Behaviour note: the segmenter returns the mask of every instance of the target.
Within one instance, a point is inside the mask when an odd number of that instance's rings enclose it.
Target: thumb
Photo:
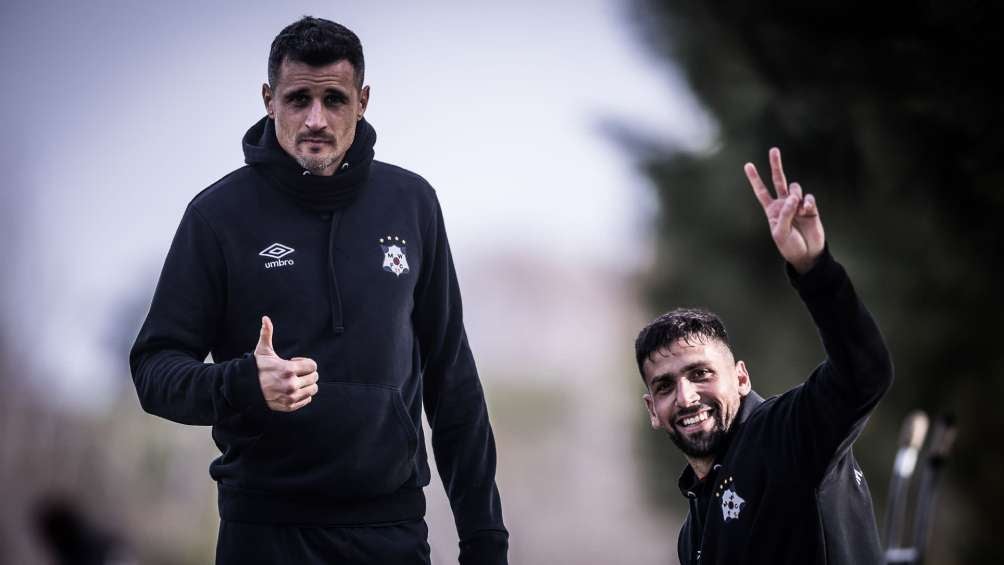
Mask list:
[[[272,343],[273,329],[273,324],[268,316],[263,316],[259,339],[255,348],[254,353],[255,355],[264,356],[276,356]]]

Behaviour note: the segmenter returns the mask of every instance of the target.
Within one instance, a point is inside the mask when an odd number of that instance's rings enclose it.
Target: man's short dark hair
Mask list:
[[[362,88],[364,81],[364,57],[360,40],[351,30],[337,23],[328,20],[305,16],[281,30],[272,43],[268,63],[268,79],[270,87],[274,89],[279,79],[280,68],[284,60],[294,61],[317,67],[335,63],[342,60],[348,61],[354,68],[357,88]]]
[[[689,342],[695,338],[701,341],[709,339],[719,341],[731,351],[731,347],[726,329],[720,318],[710,311],[694,308],[678,308],[661,315],[641,330],[635,342],[636,358],[639,371],[644,381],[643,365],[652,354],[661,348],[670,345],[679,339]]]

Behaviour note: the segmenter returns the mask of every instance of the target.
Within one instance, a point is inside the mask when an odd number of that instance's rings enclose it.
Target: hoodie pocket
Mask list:
[[[245,456],[245,488],[295,494],[300,493],[345,498],[364,498],[393,493],[413,475],[419,436],[409,417],[399,390],[385,385],[339,382],[321,382],[317,393],[308,405],[292,413],[272,412],[263,436]]]

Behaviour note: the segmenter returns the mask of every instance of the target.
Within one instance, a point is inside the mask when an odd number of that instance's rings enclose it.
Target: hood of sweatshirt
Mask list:
[[[338,170],[334,175],[324,176],[310,174],[280,146],[276,137],[274,120],[264,117],[248,130],[242,140],[246,163],[262,173],[273,187],[289,196],[305,209],[329,214],[328,268],[331,317],[335,333],[340,335],[344,331],[343,308],[337,274],[334,269],[334,242],[340,221],[341,211],[352,203],[366,184],[373,159],[376,136],[375,130],[363,118],[357,122],[354,141],[347,151]]]
[[[365,184],[375,153],[376,131],[364,118],[357,122],[354,141],[347,151],[338,171],[332,176],[312,175],[280,146],[276,137],[274,120],[264,117],[248,129],[242,140],[245,162],[263,173],[275,188],[287,194],[307,209],[318,211],[332,211],[346,207],[353,201]]]

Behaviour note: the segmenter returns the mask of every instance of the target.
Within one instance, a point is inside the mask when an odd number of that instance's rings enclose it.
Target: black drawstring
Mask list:
[[[334,331],[337,336],[344,332],[344,328],[342,314],[342,306],[334,263],[334,252],[336,231],[341,219],[341,211],[335,211],[331,216],[331,220],[328,245],[328,264],[330,276],[330,296],[332,320]]]

